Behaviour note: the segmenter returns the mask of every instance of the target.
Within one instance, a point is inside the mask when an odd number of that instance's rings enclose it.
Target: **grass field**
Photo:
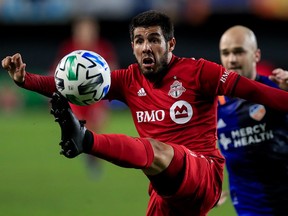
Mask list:
[[[139,170],[133,169],[124,169],[103,161],[103,171],[101,176],[97,179],[91,178],[86,169],[83,155],[73,159],[68,159],[59,155],[60,128],[49,113],[48,107],[41,108],[23,112],[19,112],[8,115],[0,114],[0,142],[1,146],[0,153],[0,171],[1,175],[0,196],[0,209],[1,215],[10,216],[103,216],[144,216],[148,199],[147,189],[148,181]],[[126,111],[114,111],[111,116],[111,120],[105,129],[105,133],[124,133],[130,135],[137,135],[130,118],[130,114]],[[212,210],[209,216],[232,216],[236,215],[229,201],[222,206]],[[223,188],[227,187],[226,181]]]

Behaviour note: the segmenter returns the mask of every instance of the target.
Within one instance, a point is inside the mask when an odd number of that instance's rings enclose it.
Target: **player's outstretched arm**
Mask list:
[[[234,97],[238,97],[246,100],[265,105],[277,110],[285,112],[288,112],[288,103],[285,101],[288,101],[288,94],[286,91],[268,86],[266,85],[253,80],[251,80],[245,77],[239,76],[238,82],[237,83],[234,89],[234,93],[233,95]]]
[[[30,90],[41,94],[48,97],[51,97],[54,92],[56,91],[56,87],[55,83],[54,78],[53,76],[47,76],[35,74],[30,73],[26,71],[26,65],[23,61],[21,55],[17,53],[11,56],[6,56],[2,61],[2,66],[8,73],[17,85],[28,90]]]
[[[21,55],[18,53],[15,54],[11,56],[6,56],[2,61],[2,67],[6,70],[10,76],[15,82],[22,83],[24,82],[26,73],[25,70],[26,65],[27,64],[23,63]]]

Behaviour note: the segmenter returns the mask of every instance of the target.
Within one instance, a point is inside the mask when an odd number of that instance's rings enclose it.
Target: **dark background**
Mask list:
[[[258,40],[258,45],[262,52],[262,59],[269,61],[278,67],[288,68],[288,59],[287,55],[288,41],[288,24],[287,20],[266,19],[250,14],[233,13],[229,14],[213,14],[208,17],[202,25],[194,25],[187,22],[175,22],[175,35],[177,43],[174,53],[177,55],[182,56],[208,59],[219,63],[218,43],[221,35],[228,27],[238,24],[244,25],[252,29],[255,33]],[[54,59],[56,51],[60,42],[70,36],[70,26],[68,21],[64,23],[44,24],[28,24],[30,25],[4,23],[0,24],[1,29],[0,52],[1,58],[19,51],[22,55],[24,60],[27,64],[27,70],[37,70],[36,73],[46,73]],[[118,55],[121,67],[125,67],[134,61],[131,49],[128,30],[129,20],[109,20],[101,19],[100,22],[102,35],[110,40],[115,45]]]

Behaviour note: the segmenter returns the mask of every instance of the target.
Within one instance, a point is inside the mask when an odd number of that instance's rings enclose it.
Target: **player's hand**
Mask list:
[[[269,76],[269,79],[276,83],[277,84],[278,84],[281,89],[288,91],[288,71],[284,70],[280,68],[279,68],[272,70],[272,75]]]
[[[23,63],[21,55],[18,53],[17,53],[12,56],[8,56],[3,59],[2,62],[2,67],[6,70],[7,70],[10,76],[14,81],[19,83],[23,83],[25,79],[25,75],[26,73],[25,71],[26,65],[27,64]]]

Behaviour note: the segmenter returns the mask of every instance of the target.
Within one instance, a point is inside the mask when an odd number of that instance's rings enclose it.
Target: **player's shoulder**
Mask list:
[[[135,71],[140,71],[139,66],[137,63],[133,63],[131,64],[125,69],[124,69],[126,73],[135,73]]]
[[[175,61],[179,62],[188,63],[186,64],[202,65],[210,65],[219,66],[219,64],[215,62],[208,60],[204,58],[187,57],[179,57],[175,56]]]
[[[215,75],[217,71],[222,71],[224,70],[222,66],[214,62],[201,58],[197,59],[192,57],[191,58],[187,57],[174,57],[171,62],[170,64],[170,68],[173,69],[177,68],[179,70],[186,70],[191,72],[188,74],[195,76],[193,75],[197,74],[201,74],[204,73],[208,75],[206,76],[210,76],[212,72],[213,72]],[[191,73],[192,70],[194,72],[192,73]]]
[[[130,80],[136,76],[138,75],[136,74],[141,74],[139,70],[139,67],[137,63],[133,63],[135,64],[131,64],[126,68],[118,69],[111,72],[111,76],[114,78],[118,78],[119,76],[119,79],[124,81],[125,80]]]
[[[202,58],[198,59],[194,57],[181,57],[174,55],[172,57],[172,61],[177,62],[186,62],[195,63],[199,62],[203,60]]]
[[[111,72],[115,73],[113,72],[118,73],[131,73],[136,70],[139,70],[139,67],[137,63],[135,63],[128,65],[128,67],[126,68],[122,68],[116,69]]]

